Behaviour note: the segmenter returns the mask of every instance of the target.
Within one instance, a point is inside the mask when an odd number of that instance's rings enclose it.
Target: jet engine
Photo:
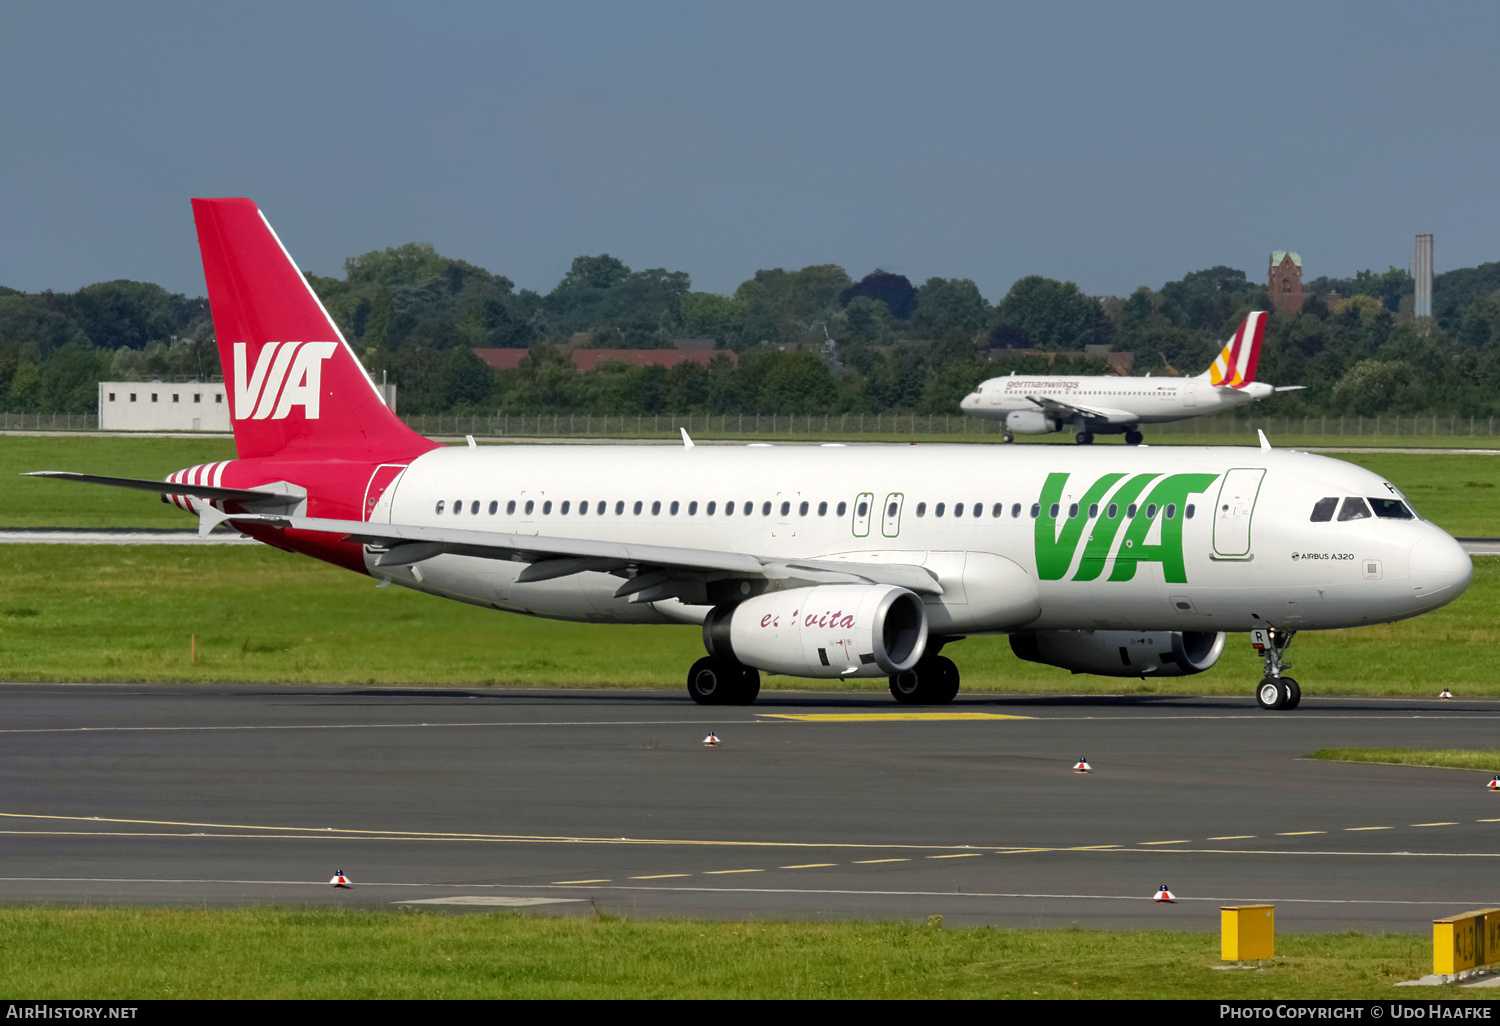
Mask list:
[[[1073,672],[1118,677],[1183,676],[1203,672],[1214,665],[1223,650],[1225,639],[1224,632],[1135,632],[1098,630],[1094,631],[1043,631],[1012,634],[1010,640],[1013,651],[1019,658],[1064,668]]]
[[[914,592],[890,585],[821,585],[762,594],[734,606],[715,607],[704,621],[704,643],[710,655],[774,673],[823,678],[890,676],[911,669],[923,656],[929,635],[925,605]]]
[[[1022,434],[1039,434],[1059,431],[1058,421],[1038,410],[1024,410],[1007,413],[1005,420],[1006,431]]]

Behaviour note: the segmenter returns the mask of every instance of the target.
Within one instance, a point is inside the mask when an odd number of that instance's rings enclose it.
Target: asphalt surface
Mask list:
[[[1477,772],[1305,760],[1318,747],[1492,748],[1500,722],[1500,701],[1305,700],[1295,713],[1262,712],[1248,699],[963,697],[951,707],[910,713],[881,696],[769,692],[752,708],[704,710],[675,693],[571,690],[410,690],[249,685],[181,687],[16,684],[0,686],[0,902],[401,907],[403,901],[456,911],[527,904],[546,912],[737,918],[918,918],[1022,926],[1217,929],[1220,905],[1274,901],[1281,931],[1427,931],[1432,918],[1500,904],[1500,798]],[[1150,900],[1163,883],[1180,899],[1172,906]],[[351,878],[348,891],[327,885],[336,869]],[[1083,756],[1094,772],[1072,772]]]

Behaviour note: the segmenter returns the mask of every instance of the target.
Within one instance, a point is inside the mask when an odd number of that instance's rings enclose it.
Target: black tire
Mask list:
[[[920,672],[921,663],[915,668],[889,677],[889,690],[895,700],[900,704],[908,705],[925,704],[926,699],[925,678]]]
[[[739,676],[729,698],[725,699],[725,704],[749,706],[756,701],[761,687],[761,683],[759,671],[752,667],[741,666]]]
[[[1127,431],[1125,434],[1125,444],[1133,446],[1140,445],[1143,441],[1143,434],[1138,431]]]
[[[1075,436],[1075,442],[1080,445],[1085,445],[1092,444],[1094,440],[1094,436],[1091,432],[1085,431],[1079,431]]]
[[[1293,678],[1283,677],[1279,679],[1288,695],[1287,699],[1281,707],[1283,711],[1289,711],[1297,708],[1300,703],[1301,697],[1300,685]]]
[[[937,655],[932,660],[939,672],[939,676],[932,697],[932,704],[947,704],[952,702],[959,692],[960,686],[960,675],[958,669],[951,659]]]
[[[1014,434],[1008,431],[1003,434],[1003,442],[1008,444],[1014,442]]]
[[[1262,709],[1275,710],[1284,708],[1290,692],[1279,678],[1265,677],[1257,687],[1256,696],[1257,703]]]
[[[739,665],[711,657],[704,657],[694,663],[689,672],[687,683],[688,693],[694,702],[701,705],[719,705],[731,703],[741,689]],[[758,674],[756,682],[758,692]]]

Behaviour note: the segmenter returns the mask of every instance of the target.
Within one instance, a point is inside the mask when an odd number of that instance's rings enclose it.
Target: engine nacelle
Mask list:
[[[828,678],[889,676],[912,668],[924,654],[928,636],[926,609],[917,595],[905,589],[886,585],[821,585],[766,593],[731,607],[716,607],[704,621],[704,641],[709,654],[770,672],[794,676]]]
[[[1225,642],[1224,632],[1138,632],[1097,630],[1093,631],[1042,631],[1009,635],[1015,655],[1025,660],[1057,666],[1074,672],[1116,677],[1183,676],[1202,672],[1213,666],[1222,652]]]
[[[1059,431],[1058,421],[1039,410],[1024,410],[1007,413],[1005,420],[1006,431],[1023,434],[1039,434]]]

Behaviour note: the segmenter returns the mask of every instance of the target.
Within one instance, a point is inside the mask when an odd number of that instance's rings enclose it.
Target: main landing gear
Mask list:
[[[1124,440],[1126,445],[1137,446],[1143,443],[1143,434],[1138,430],[1130,430],[1125,433]]]
[[[1290,645],[1295,632],[1271,628],[1251,631],[1252,645],[1262,657],[1265,675],[1256,690],[1257,703],[1262,709],[1291,710],[1298,707],[1301,697],[1300,686],[1296,680],[1281,673],[1288,665],[1284,660],[1284,652]]]
[[[1094,434],[1086,430],[1081,430],[1076,433],[1075,438],[1076,443],[1080,445],[1085,445],[1092,444],[1094,440]]]
[[[960,678],[956,665],[948,658],[938,655],[929,655],[920,660],[913,669],[889,677],[889,690],[899,704],[936,705],[950,703],[959,692]]]
[[[689,694],[695,703],[702,705],[751,705],[760,691],[760,671],[735,662],[708,656],[696,661],[689,671],[687,685]]]

